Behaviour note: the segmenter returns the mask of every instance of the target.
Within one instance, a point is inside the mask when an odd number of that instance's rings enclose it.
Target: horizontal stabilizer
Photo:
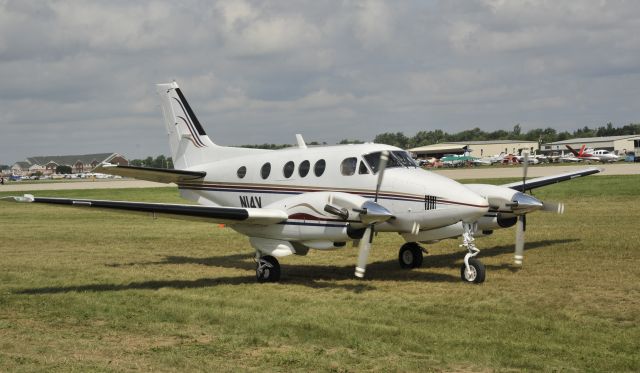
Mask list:
[[[21,197],[2,197],[0,201],[26,203],[40,203],[76,207],[96,208],[102,210],[117,210],[128,212],[151,214],[155,217],[162,216],[186,220],[194,220],[227,224],[255,224],[264,225],[275,224],[287,220],[288,216],[286,212],[278,209],[241,208],[225,207],[220,207],[180,204],[149,203],[122,201],[75,199],[38,197],[28,194]]]
[[[155,168],[132,166],[124,166],[105,163],[96,167],[92,172],[135,178],[136,179],[162,183],[170,183],[191,182],[205,177],[207,172],[199,171],[175,170],[171,169]]]
[[[531,179],[526,180],[523,187],[523,182],[519,181],[503,185],[502,186],[517,190],[521,192],[565,181],[584,176],[586,176],[598,173],[602,171],[602,169],[592,167],[577,171]]]

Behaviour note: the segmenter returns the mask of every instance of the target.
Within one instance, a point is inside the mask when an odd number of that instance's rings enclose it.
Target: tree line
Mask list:
[[[564,131],[559,132],[554,129],[549,127],[544,129],[533,129],[523,133],[520,124],[516,124],[511,131],[499,130],[488,132],[484,131],[477,127],[472,129],[450,134],[442,130],[424,131],[420,131],[413,136],[409,137],[400,132],[393,133],[389,132],[377,135],[374,140],[375,143],[382,143],[395,146],[406,149],[429,145],[438,143],[472,141],[503,140],[515,140],[534,141],[540,143],[547,143],[575,138],[581,138],[640,134],[640,124],[630,124],[619,127],[614,127],[612,123],[608,123],[604,126],[592,129],[587,126],[573,131],[574,132]]]
[[[546,143],[565,140],[573,138],[581,138],[640,134],[640,124],[634,123],[615,128],[611,122],[605,125],[595,128],[585,127],[571,131],[563,131],[559,132],[552,128],[548,127],[544,129],[534,129],[523,132],[520,124],[516,124],[511,131],[499,130],[488,132],[482,130],[478,127],[456,133],[449,133],[442,130],[420,131],[413,136],[407,136],[402,132],[388,132],[377,135],[374,139],[375,143],[387,144],[405,149],[445,142],[479,141],[502,140],[514,140],[535,141],[539,143]],[[160,155],[154,158],[150,156],[144,159],[135,159],[130,161],[131,165],[137,166],[173,169],[173,162],[171,158]],[[266,144],[240,145],[240,147],[251,148],[270,149],[274,150],[294,146],[290,144]],[[360,144],[365,142],[357,139],[343,139],[337,144]],[[324,142],[313,141],[306,144],[311,146],[316,145],[328,145]]]

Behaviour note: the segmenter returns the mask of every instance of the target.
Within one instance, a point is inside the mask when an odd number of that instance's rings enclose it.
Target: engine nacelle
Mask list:
[[[508,228],[513,226],[517,223],[517,218],[514,214],[509,214],[497,213],[496,216],[484,216],[478,220],[478,230],[482,231],[486,231],[504,228]]]
[[[361,209],[372,202],[364,197],[351,194],[338,192],[312,192],[293,196],[276,202],[265,207],[286,211],[289,219],[278,224],[268,225],[236,225],[231,227],[237,231],[249,236],[252,246],[263,253],[275,256],[284,256],[294,254],[305,254],[309,248],[328,250],[343,247],[345,242],[361,238],[365,225],[361,221],[361,214],[353,209]]]

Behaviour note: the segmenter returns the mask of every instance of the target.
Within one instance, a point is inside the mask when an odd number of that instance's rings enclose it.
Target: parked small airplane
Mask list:
[[[475,244],[475,235],[517,225],[516,263],[521,263],[526,213],[538,210],[562,212],[562,204],[545,203],[523,192],[534,188],[599,172],[594,168],[526,181],[526,167],[524,181],[500,186],[482,184],[464,185],[445,177],[419,168],[406,151],[396,147],[379,144],[356,144],[308,148],[301,135],[297,135],[297,147],[278,150],[249,149],[216,145],[206,133],[177,84],[173,82],[157,86],[175,170],[103,164],[92,171],[152,181],[177,184],[182,197],[200,204],[195,205],[36,197],[29,195],[2,198],[6,201],[49,204],[140,212],[177,218],[228,224],[233,229],[248,236],[256,252],[256,277],[259,282],[279,281],[280,267],[277,258],[289,255],[306,255],[310,249],[326,250],[344,248],[347,242],[359,243],[359,251],[355,275],[363,278],[375,232],[398,232],[408,242],[400,248],[398,256],[401,268],[417,268],[423,263],[423,250],[418,243],[462,236],[466,251],[460,277],[466,282],[481,283],[485,278],[485,268],[476,257],[480,251]]]
[[[603,163],[608,162],[614,162],[619,160],[619,157],[613,153],[603,149],[599,149],[594,151],[593,149],[585,149],[586,145],[583,144],[578,152],[569,145],[564,145],[569,149],[576,159],[580,160],[595,161],[599,161]]]

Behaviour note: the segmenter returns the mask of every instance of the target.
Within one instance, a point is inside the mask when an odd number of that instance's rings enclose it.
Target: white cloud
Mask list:
[[[640,3],[627,1],[500,1],[496,0],[387,2],[383,1],[338,2],[200,1],[60,1],[0,0],[0,163],[10,163],[36,153],[62,153],[100,147],[104,150],[143,155],[167,152],[154,84],[177,79],[204,125],[220,143],[233,144],[293,141],[293,133],[301,132],[310,140],[336,142],[343,138],[372,139],[378,132],[403,131],[409,134],[426,129],[457,131],[477,126],[488,130],[540,123],[563,130],[612,122],[620,125],[639,120],[637,110],[640,93],[635,85],[640,75]],[[62,133],[72,133],[73,142],[52,141]]]

